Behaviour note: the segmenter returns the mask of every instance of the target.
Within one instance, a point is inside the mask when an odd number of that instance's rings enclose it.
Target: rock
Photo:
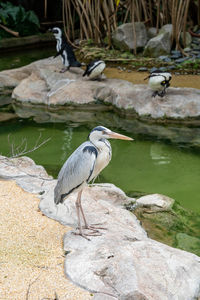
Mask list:
[[[96,191],[96,186],[85,189],[83,193],[83,197],[84,209],[88,219],[92,223],[96,223],[101,222],[103,227],[108,227],[101,236],[95,237],[91,237],[91,241],[89,242],[81,237],[68,233],[64,236],[64,249],[67,254],[65,262],[65,274],[76,284],[80,285],[84,288],[93,291],[94,299],[101,299],[102,293],[107,299],[140,299],[137,297],[144,297],[141,299],[175,299],[178,297],[181,299],[193,299],[200,293],[199,288],[200,272],[199,263],[200,259],[195,255],[176,249],[170,247],[149,239],[141,228],[134,215],[119,206],[114,205],[115,201],[112,200],[112,193],[116,198],[117,193],[114,186],[109,187],[109,194],[106,193],[106,188],[104,188],[104,194],[101,193],[102,183]],[[69,225],[75,228],[77,223],[74,204],[76,195],[71,195],[65,203],[56,210],[53,203],[53,190],[49,189],[42,197],[40,205],[42,212],[51,218],[55,219],[63,224]],[[173,290],[177,285],[182,287],[173,294]],[[127,202],[123,193],[123,201],[119,201],[118,204]],[[180,270],[184,268],[184,279]],[[114,188],[114,193],[110,191]]]
[[[144,54],[145,56],[156,57],[163,55],[169,54],[171,49],[171,43],[172,29],[172,25],[170,24],[166,24],[168,25],[164,25],[160,30],[157,36],[149,40],[146,46],[145,45]]]
[[[6,121],[11,120],[18,117],[16,114],[5,112],[0,112],[0,122],[2,122]]]
[[[145,72],[148,71],[148,68],[144,67],[140,67],[137,71],[141,72]]]
[[[128,203],[131,199],[126,196],[123,191],[110,184],[100,184],[85,188],[83,195],[83,205],[87,219],[92,223],[96,223],[101,222],[108,230],[102,230],[102,236],[93,236],[89,241],[68,231],[64,238],[64,250],[66,254],[65,267],[65,274],[71,279],[73,283],[78,285],[85,289],[92,291],[94,295],[94,299],[170,299],[174,300],[179,299],[183,300],[194,299],[200,296],[200,267],[199,269],[200,258],[193,254],[177,249],[168,246],[148,238],[146,233],[134,215],[122,207],[123,203]],[[50,178],[42,167],[36,166],[32,160],[26,158],[14,159],[9,159],[4,157],[0,157],[1,161],[0,168],[0,177],[13,179],[20,183],[26,178],[26,189],[30,192],[33,190],[32,185],[36,186],[41,198],[39,207],[44,214],[62,223],[76,228],[77,224],[75,205],[76,194],[71,194],[65,202],[56,208],[54,204],[54,188],[57,181]],[[152,197],[151,203],[157,203]]]
[[[190,47],[186,47],[185,49],[184,47],[184,52],[190,52],[192,49]]]
[[[171,62],[171,58],[167,56],[159,56],[158,59],[165,62]]]
[[[136,206],[139,207],[143,207],[148,209],[148,211],[165,211],[170,210],[174,203],[174,199],[168,197],[163,195],[157,194],[151,194],[153,195],[148,195],[141,197],[136,200]]]
[[[173,28],[172,24],[167,24],[163,26],[162,27],[159,31],[159,34],[162,34],[165,33],[163,34],[167,33],[171,36],[172,36],[172,32]]]
[[[181,56],[182,54],[180,50],[171,50],[171,54],[176,55],[177,55]]]
[[[176,59],[175,62],[177,63],[181,63],[189,59],[189,57],[184,57],[182,58]]]
[[[74,115],[79,114],[78,121],[85,120],[86,112],[88,116],[95,113],[97,109],[103,111],[110,111],[117,107],[117,112],[132,116],[136,116],[142,120],[153,119],[160,121],[170,119],[170,122],[181,120],[179,121],[190,122],[190,118],[199,122],[200,110],[200,90],[189,88],[169,88],[164,98],[156,97],[152,99],[152,92],[147,85],[135,85],[127,81],[118,79],[109,79],[98,81],[87,80],[82,77],[83,71],[81,68],[73,68],[69,71],[62,74],[57,71],[61,69],[61,63],[59,59],[54,60],[51,58],[36,62],[27,66],[24,72],[24,67],[16,70],[7,71],[5,76],[5,71],[0,73],[0,77],[7,78],[10,73],[11,78],[19,80],[20,69],[23,75],[21,80],[13,91],[12,95],[13,101],[13,106],[17,114],[21,117],[33,117],[42,122],[70,120],[69,121],[77,120]],[[151,68],[151,72],[157,68]],[[70,114],[67,113],[70,107]],[[164,66],[161,70],[166,70]],[[76,107],[76,111],[71,109]]]
[[[190,33],[188,32],[185,33],[185,44],[184,41],[184,35],[182,31],[180,37],[180,42],[182,46],[186,47],[190,47],[190,46],[192,42],[192,38]]]
[[[144,24],[140,22],[135,22],[136,40],[136,46],[135,43],[133,29],[133,23],[126,23],[121,25],[113,32],[112,37],[113,45],[121,50],[129,51],[135,49],[135,46],[138,51],[142,49],[143,49],[146,44],[147,40],[147,34],[146,29]]]
[[[172,59],[177,59],[182,57],[182,54],[181,53],[177,53],[172,55],[169,57]]]
[[[24,102],[30,102],[30,100],[32,104],[41,104],[46,103],[47,105],[47,87],[45,83],[37,74],[33,73],[30,76],[22,80],[19,85],[15,88],[13,92],[12,97],[19,101]]]
[[[157,31],[156,27],[150,27],[149,29],[148,27],[147,34],[148,39],[154,38],[157,34]]]
[[[12,180],[15,180],[17,183],[19,185],[25,190],[31,193],[35,193],[37,194],[43,192],[45,189],[47,185],[49,189],[49,187],[50,183],[54,181],[51,176],[48,175],[45,169],[41,166],[36,165],[32,159],[28,157],[13,158],[9,158],[2,156],[0,156],[0,178]]]

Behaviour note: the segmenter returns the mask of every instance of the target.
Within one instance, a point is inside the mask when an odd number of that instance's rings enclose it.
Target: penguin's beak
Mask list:
[[[49,27],[48,32],[53,32],[53,30],[54,29],[50,28]]]
[[[115,139],[130,140],[134,140],[134,139],[118,133],[114,132],[109,132],[111,133],[108,133],[109,138]]]

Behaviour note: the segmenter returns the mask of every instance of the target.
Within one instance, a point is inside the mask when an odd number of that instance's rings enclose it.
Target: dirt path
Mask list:
[[[21,300],[32,300],[57,299],[62,300],[66,299],[71,300],[87,300],[92,298],[89,293],[73,285],[64,275],[64,270],[63,266],[64,260],[64,255],[62,245],[62,239],[63,235],[70,227],[65,227],[54,221],[42,215],[38,210],[39,199],[35,196],[24,191],[12,181],[4,181],[0,180],[0,267],[0,299]]]

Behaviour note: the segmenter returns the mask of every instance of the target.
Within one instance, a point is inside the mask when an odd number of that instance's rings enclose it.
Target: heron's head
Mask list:
[[[118,139],[129,140],[133,140],[133,139],[124,135],[114,132],[107,128],[102,126],[98,126],[93,129],[92,130],[89,135],[89,137],[90,141],[104,139]]]
[[[55,27],[48,30],[48,31],[53,33],[55,37],[56,38],[61,38],[62,36],[62,31],[59,27]]]

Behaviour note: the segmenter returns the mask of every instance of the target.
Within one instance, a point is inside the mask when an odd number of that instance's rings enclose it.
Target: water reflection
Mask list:
[[[68,153],[72,151],[72,146],[71,148],[72,140],[73,132],[73,128],[69,127],[71,128],[67,127],[69,128],[65,128],[63,132],[63,144],[61,148],[62,151],[61,160],[64,161],[66,157],[66,153]]]
[[[171,162],[170,159],[169,153],[166,152],[166,150],[165,146],[158,143],[155,143],[151,145],[150,150],[150,155],[155,164],[160,165],[169,164]]]

